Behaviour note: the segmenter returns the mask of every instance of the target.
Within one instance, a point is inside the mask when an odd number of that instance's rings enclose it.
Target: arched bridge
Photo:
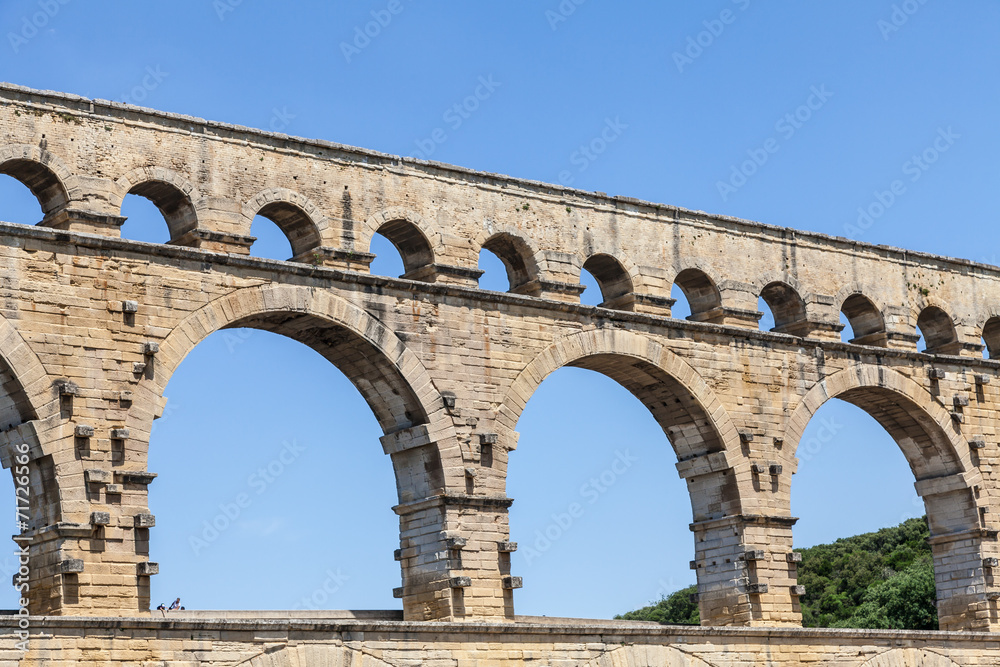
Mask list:
[[[511,570],[506,475],[521,411],[545,376],[566,365],[592,369],[617,381],[647,406],[669,438],[691,497],[693,553],[704,625],[795,626],[801,621],[789,495],[799,439],[815,410],[835,396],[865,409],[889,431],[908,460],[929,518],[942,629],[995,630],[998,624],[997,545],[1000,366],[981,352],[1000,353],[1000,271],[994,267],[517,179],[120,105],[9,86],[0,87],[0,171],[25,183],[45,212],[38,226],[0,225],[3,309],[0,318],[0,443],[4,465],[19,470],[18,451],[26,445],[31,496],[31,611],[51,615],[129,616],[148,610],[148,584],[158,569],[148,541],[156,522],[147,501],[149,433],[165,402],[164,388],[193,346],[218,329],[249,326],[288,336],[315,349],[350,378],[376,414],[397,480],[402,601],[406,621],[512,620],[520,578]],[[120,239],[122,201],[131,193],[153,200],[169,224],[170,243],[151,244]],[[250,258],[250,223],[260,214],[286,233],[295,255],[285,262]],[[369,275],[370,243],[377,232],[393,241],[406,271],[399,279]],[[484,247],[504,260],[511,287],[508,293],[479,290],[478,257]],[[599,281],[602,305],[579,304],[584,268]],[[686,320],[671,317],[673,285],[682,289],[693,312]],[[775,329],[759,331],[758,297],[774,313]],[[855,338],[841,341],[841,312],[849,319]]]

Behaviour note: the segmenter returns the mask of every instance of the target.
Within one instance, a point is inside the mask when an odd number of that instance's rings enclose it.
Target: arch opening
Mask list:
[[[175,241],[185,234],[197,227],[197,215],[194,205],[189,196],[175,185],[165,181],[157,181],[153,180],[134,185],[125,195],[135,195],[146,199],[153,203],[162,216],[168,227],[170,241]],[[121,215],[125,215],[124,202]]]
[[[30,225],[35,225],[44,219],[45,215],[41,208],[37,198],[28,187],[13,177],[5,175],[0,175],[0,201],[4,202],[0,212],[0,221],[17,224]]]
[[[913,485],[914,475],[895,440],[870,413],[841,399],[831,399],[816,411],[806,428],[797,449],[798,468],[791,488],[792,514],[801,518],[795,527],[795,550],[803,553],[803,561],[798,570],[797,584],[805,586],[806,594],[800,599],[804,627],[827,627],[937,629],[933,561],[922,502]],[[906,591],[897,604],[886,604],[886,596],[898,595],[901,588]]]
[[[540,380],[517,424],[520,434],[518,450],[511,455],[508,491],[516,501],[511,511],[511,539],[520,543],[513,569],[526,574],[526,586],[518,595],[519,613],[608,617],[647,605],[651,599],[694,583],[695,577],[687,566],[693,545],[689,526],[690,516],[678,515],[678,504],[690,504],[695,522],[739,512],[733,474],[719,476],[720,493],[689,493],[684,479],[664,484],[676,462],[724,448],[709,414],[694,395],[670,374],[648,361],[620,354],[593,354],[571,361]],[[592,572],[618,572],[628,565],[629,581],[610,576],[595,584],[602,592],[594,596],[595,588],[580,589],[578,582]],[[656,488],[656,502],[649,503],[650,488]]]
[[[377,229],[376,235],[383,237],[391,243],[400,257],[402,265],[402,273],[399,277],[415,280],[434,281],[428,270],[434,264],[434,257],[431,245],[424,233],[414,224],[407,220],[399,219],[386,222]],[[374,267],[378,265],[373,262]]]
[[[776,332],[800,336],[808,335],[809,331],[805,303],[796,290],[786,283],[778,282],[773,282],[764,287],[759,297],[766,305],[771,314],[772,324],[770,330]],[[767,323],[763,317],[760,323],[761,329],[766,330]]]
[[[274,223],[286,238],[291,253],[280,259],[294,258],[305,254],[321,245],[319,233],[315,223],[306,212],[299,207],[291,203],[283,201],[276,201],[266,205],[257,212],[254,223],[259,228],[258,218],[262,218]],[[269,257],[280,248],[283,253],[285,249],[278,243],[268,243]],[[250,250],[253,254],[257,245],[256,241]]]
[[[49,216],[68,206],[69,200],[68,191],[55,173],[44,164],[29,159],[13,159],[0,164],[0,174],[9,176],[23,184],[37,200],[44,216]]]
[[[928,306],[921,311],[917,321],[917,329],[923,340],[923,352],[930,354],[958,354],[961,346],[958,340],[957,333],[953,320],[944,310],[935,306]]]
[[[842,323],[846,317],[847,325],[842,332],[842,339],[853,344],[886,347],[887,343],[886,329],[883,317],[881,313],[871,300],[859,293],[855,293],[848,297],[841,306]]]
[[[250,236],[254,239],[250,248],[250,255],[256,257],[286,261],[297,256],[291,244],[287,235],[280,226],[271,219],[258,214],[253,220],[250,230]]]
[[[992,317],[987,320],[982,332],[982,340],[984,347],[984,357],[992,359],[1000,358],[1000,317]]]
[[[597,305],[608,308],[625,310],[632,308],[634,287],[632,279],[619,261],[610,255],[604,254],[594,254],[584,263],[583,270],[589,273],[596,282],[599,288],[601,301]],[[594,299],[596,295],[588,297]]]
[[[525,291],[529,284],[537,279],[537,268],[534,262],[532,251],[525,241],[508,233],[499,233],[489,238],[482,246],[482,250],[487,251],[502,262],[507,278],[508,287],[506,291],[521,293]],[[483,253],[480,253],[481,268],[489,269],[482,266]]]
[[[713,317],[717,309],[721,308],[721,294],[717,286],[707,274],[698,269],[689,268],[682,271],[675,278],[674,285],[679,288],[688,306],[690,313],[686,318],[695,321],[701,321]],[[683,305],[678,312],[683,312]]]
[[[400,608],[390,591],[399,584],[400,570],[391,553],[399,546],[399,518],[389,509],[399,501],[391,464],[377,443],[385,430],[405,421],[408,408],[414,421],[420,418],[419,409],[384,404],[409,400],[401,386],[377,388],[390,380],[384,363],[367,384],[354,375],[360,367],[374,365],[359,357],[362,348],[345,332],[319,337],[309,331],[323,322],[273,316],[241,320],[202,339],[170,377],[167,408],[150,433],[149,468],[160,473],[156,484],[149,487],[149,508],[157,515],[157,527],[149,531],[149,557],[160,563],[160,574],[151,579],[151,606],[180,597],[187,608],[323,610],[327,609]],[[373,413],[365,403],[383,405]]]
[[[978,478],[957,433],[953,432],[948,414],[910,381],[890,371],[879,370],[877,384],[870,384],[863,379],[866,374],[857,369],[847,369],[828,378],[826,382],[813,388],[790,419],[790,423],[802,423],[802,415],[814,419],[819,408],[833,398],[850,403],[870,415],[901,451],[910,468],[910,479],[916,479],[915,490],[923,502],[932,560],[922,565],[922,573],[912,573],[926,583],[939,567],[943,575],[934,577],[936,605],[943,630],[960,625],[968,609],[968,591],[976,588],[975,574],[969,581],[956,581],[951,575],[955,562],[981,562],[982,555],[975,540],[953,541],[948,536],[979,534],[981,524],[974,491]],[[789,434],[800,460],[806,463],[829,443],[834,447],[839,435],[828,432],[817,446],[793,431]],[[911,502],[900,515],[900,520],[913,519],[920,505]],[[858,468],[858,460],[851,460],[852,469]],[[883,627],[878,625],[864,625],[860,627]],[[925,600],[932,594],[926,591]]]

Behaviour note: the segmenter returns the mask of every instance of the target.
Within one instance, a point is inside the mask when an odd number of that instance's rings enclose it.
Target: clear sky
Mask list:
[[[864,240],[1000,264],[994,231],[998,213],[1000,134],[1000,4],[986,0],[908,0],[637,2],[554,0],[529,3],[479,2],[186,0],[159,3],[7,0],[0,4],[0,80],[136,104],[470,167]],[[153,604],[181,596],[187,608],[396,608],[390,589],[399,585],[394,483],[390,462],[381,452],[377,424],[358,393],[336,369],[301,344],[263,332],[226,331],[209,336],[181,366],[168,387],[169,408],[152,433],[150,468],[161,476],[150,486],[152,556],[162,572],[152,580]],[[512,564],[526,585],[515,597],[518,613],[609,618],[693,582],[690,506],[666,438],[641,403],[610,380],[589,371],[562,369],[543,383],[520,420],[521,441],[510,462],[511,537],[522,545]],[[798,547],[885,526],[922,513],[905,460],[889,437],[861,410],[836,401],[824,407],[810,425],[792,493]],[[622,455],[635,462],[551,544],[538,539],[569,504],[581,500],[581,487]],[[125,236],[142,240],[165,241],[166,225],[147,201],[129,198]],[[40,208],[22,186],[0,176],[0,219],[37,223]],[[288,244],[270,223],[255,224],[255,255],[286,259]],[[213,539],[203,529],[242,491],[254,501]],[[292,462],[264,488],[254,474],[285,450]],[[610,123],[617,137],[599,155],[580,152]],[[897,179],[906,189],[882,212],[872,204]],[[374,271],[394,276],[401,272],[383,243]],[[941,136],[950,137],[933,161],[915,160]],[[488,81],[474,111],[453,112]],[[502,289],[494,261],[481,285]],[[384,21],[371,39],[357,36],[378,17]],[[12,590],[0,596],[0,605],[15,606]]]

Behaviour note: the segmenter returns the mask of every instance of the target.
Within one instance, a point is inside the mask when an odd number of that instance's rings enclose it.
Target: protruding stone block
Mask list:
[[[504,576],[502,582],[503,588],[507,590],[521,589],[523,585],[523,581],[522,577],[518,576]]]
[[[106,495],[121,495],[123,492],[123,484],[108,484],[105,489]]]
[[[90,438],[94,436],[94,427],[87,425],[76,425],[74,429],[74,436],[82,438]]]
[[[146,528],[155,527],[156,523],[155,516],[149,513],[139,513],[134,516],[134,527],[139,528]]]
[[[984,439],[974,439],[969,441],[969,444],[972,449],[983,449],[986,447],[986,443]]]
[[[143,352],[145,356],[153,356],[159,353],[159,342],[145,342],[143,345]]]
[[[480,433],[479,440],[481,445],[493,445],[497,444],[498,440],[498,435],[495,433]]]
[[[138,312],[139,306],[138,302],[133,300],[123,300],[122,303],[122,313],[131,313],[133,314]]]
[[[761,550],[748,550],[743,553],[744,560],[749,561],[763,561],[766,556],[765,551]]]
[[[472,583],[471,578],[467,576],[459,576],[451,578],[449,583],[451,588],[464,588],[471,587]]]
[[[932,368],[928,370],[928,377],[932,380],[942,380],[946,379],[947,375],[943,369]]]
[[[393,555],[394,560],[397,561],[402,561],[403,557],[402,556],[402,549],[395,549]]]
[[[88,469],[84,471],[84,478],[86,483],[103,484],[108,484],[112,482],[113,476],[110,471],[99,469]]]
[[[146,366],[145,362],[133,362],[133,374],[139,375],[145,372]]]
[[[983,385],[990,384],[991,379],[989,375],[981,374],[976,374],[973,376],[974,382],[978,385]]]
[[[769,471],[770,475],[775,476],[781,475],[783,470],[783,466],[779,464],[771,464],[769,467]]]
[[[746,588],[748,594],[766,594],[769,589],[769,585],[766,583],[749,583]]]
[[[1000,559],[991,557],[989,558],[983,558],[983,568],[995,568],[1000,567]]]
[[[404,596],[404,587],[395,587],[392,591],[393,598],[398,599],[402,599]]]
[[[141,562],[137,564],[137,572],[138,576],[148,576],[157,575],[159,572],[159,565],[155,562]]]
[[[91,524],[95,526],[105,526],[110,525],[111,521],[110,512],[96,511],[91,513]]]
[[[769,470],[768,465],[756,463],[751,465],[751,472],[759,475],[768,474]]]
[[[959,407],[964,407],[969,405],[969,400],[967,396],[961,395],[955,395],[953,398],[953,403],[957,409]]]
[[[464,537],[459,537],[455,536],[446,538],[445,542],[447,549],[461,549],[467,546],[467,539]]]
[[[508,542],[498,542],[498,551],[502,553],[512,553],[517,551],[518,547],[518,542]]]
[[[111,429],[110,433],[111,439],[116,440],[127,440],[129,437],[129,428],[120,427],[122,428],[115,428]]]
[[[804,585],[794,585],[790,587],[791,595],[800,597],[805,595],[806,589]]]
[[[791,552],[786,554],[786,561],[790,563],[798,563],[802,562],[802,552]]]
[[[57,384],[60,396],[80,396],[80,390],[77,384],[67,380],[57,382]]]
[[[76,574],[84,572],[84,561],[81,559],[65,559],[59,562],[59,572],[62,574]]]

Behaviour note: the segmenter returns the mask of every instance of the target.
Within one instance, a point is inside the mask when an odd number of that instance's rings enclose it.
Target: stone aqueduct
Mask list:
[[[0,225],[3,306],[0,312],[0,443],[4,466],[18,468],[15,446],[29,444],[31,612],[48,616],[57,636],[61,616],[141,617],[149,607],[148,580],[158,570],[147,540],[156,520],[147,502],[149,432],[165,405],[164,388],[187,353],[210,333],[228,327],[253,327],[286,335],[317,350],[351,379],[377,416],[397,481],[404,622],[444,621],[485,631],[481,623],[512,621],[518,577],[511,570],[505,474],[524,405],[547,374],[567,365],[592,369],[619,382],[646,405],[668,436],[690,495],[702,624],[760,629],[801,624],[789,491],[802,430],[819,407],[835,396],[865,409],[893,436],[909,462],[929,517],[942,630],[991,632],[999,629],[997,568],[1000,363],[983,358],[981,340],[1000,355],[1000,268],[457,168],[100,101],[6,85],[0,87],[0,172],[17,178],[37,196],[45,216],[37,226]],[[152,199],[167,220],[171,240],[163,246],[120,239],[121,204],[128,193]],[[257,214],[272,219],[288,236],[295,256],[286,262],[250,258],[250,223]],[[399,279],[368,275],[370,241],[379,232],[400,250],[406,273]],[[478,290],[480,249],[495,251],[507,267],[510,293]],[[581,268],[597,277],[604,301],[598,308],[579,304]],[[671,286],[680,285],[691,306],[691,318],[671,319]],[[776,327],[759,331],[758,296],[770,304]],[[847,314],[856,338],[840,341],[840,312]],[[570,664],[613,664],[595,653]],[[647,664],[704,664],[663,657]],[[918,330],[929,347],[917,352]]]

